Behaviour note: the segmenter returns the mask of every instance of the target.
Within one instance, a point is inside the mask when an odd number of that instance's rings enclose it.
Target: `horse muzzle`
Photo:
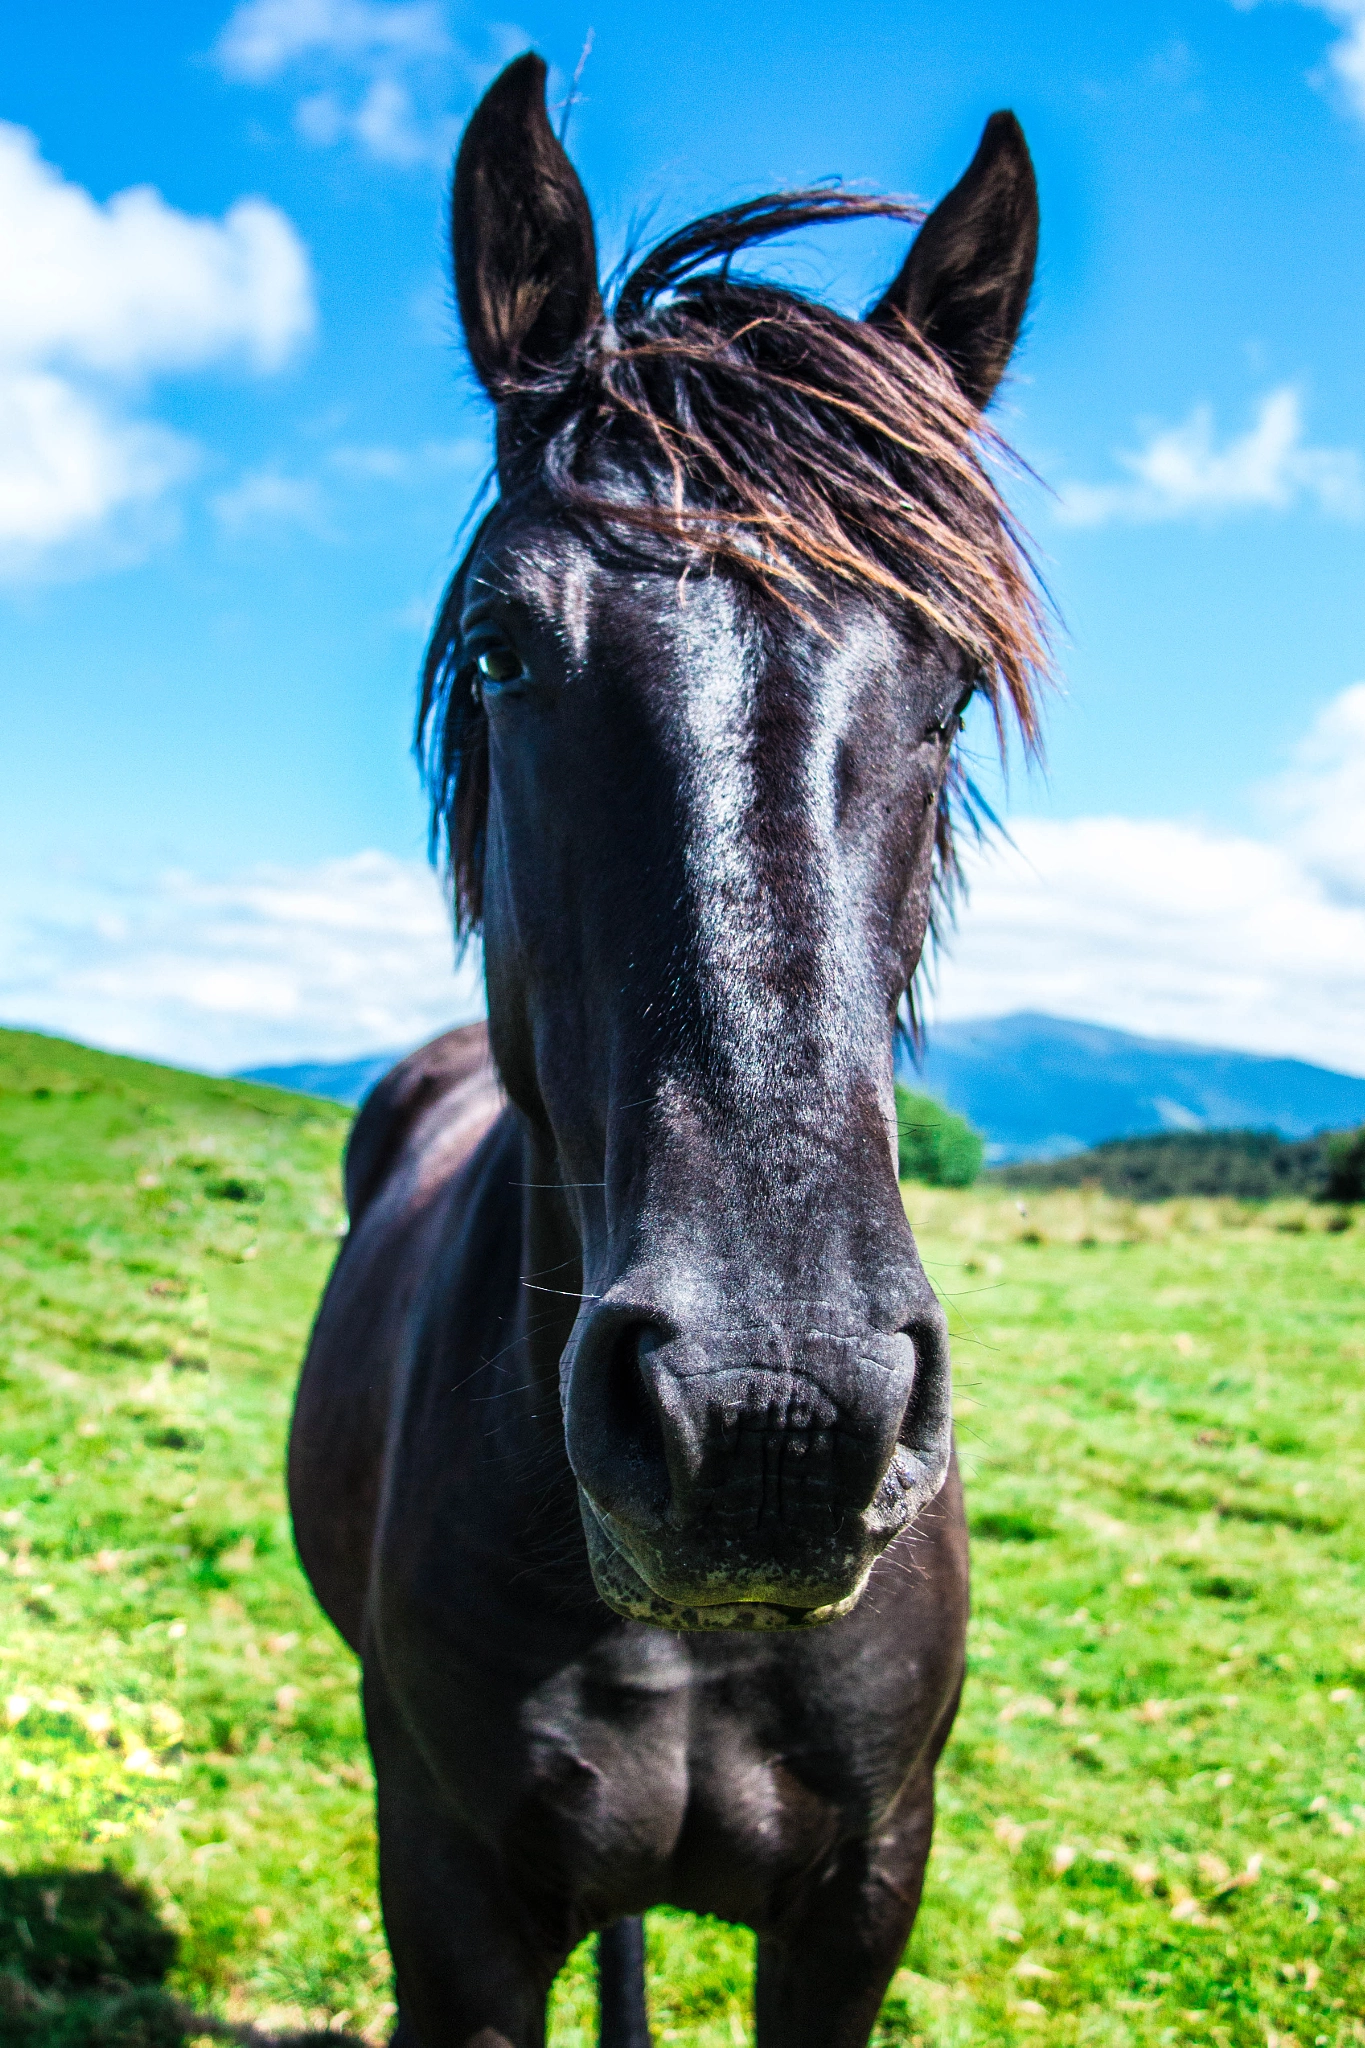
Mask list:
[[[855,1606],[876,1558],[936,1495],[947,1472],[951,1447],[949,1351],[942,1314],[932,1297],[911,1328],[894,1333],[748,1330],[694,1338],[659,1317],[613,1303],[591,1312],[581,1338],[566,1354],[566,1433],[595,1581],[602,1598],[618,1612],[674,1629],[791,1628],[831,1620]]]

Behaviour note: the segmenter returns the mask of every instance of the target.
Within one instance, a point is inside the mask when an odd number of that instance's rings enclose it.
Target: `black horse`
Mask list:
[[[599,1929],[604,2043],[647,2043],[639,1915],[658,1901],[747,1923],[758,1932],[757,2031],[762,2048],[851,2048],[866,2041],[914,1920],[932,1831],[933,1774],[962,1685],[968,1549],[951,1443],[948,1342],[898,1196],[892,1079],[895,1024],[952,862],[953,739],[974,690],[1031,734],[1041,626],[1029,569],[982,458],[982,412],[1010,357],[1031,285],[1038,224],[1033,172],[1014,117],[994,115],[966,177],[923,225],[898,276],[861,322],[730,269],[748,245],[808,223],[914,210],[829,189],[776,195],[705,219],[660,245],[602,302],[588,201],[545,116],[543,63],[527,54],[492,85],[462,139],[452,197],[455,287],[474,367],[497,407],[497,497],[449,588],[428,655],[420,733],[462,926],[483,929],[490,1023],[443,1037],[391,1073],[358,1117],[346,1164],[351,1227],[318,1318],[294,1417],[289,1483],[300,1552],[321,1602],[360,1657],[377,1780],[383,1907],[397,1975],[401,2048],[528,2048],[543,2041],[548,1986],[576,1942]]]

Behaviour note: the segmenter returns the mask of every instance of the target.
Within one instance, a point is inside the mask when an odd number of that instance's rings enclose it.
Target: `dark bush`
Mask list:
[[[900,1178],[937,1186],[963,1187],[971,1185],[980,1173],[984,1156],[984,1141],[971,1125],[928,1096],[914,1092],[898,1083],[895,1088]]]
[[[1026,1162],[991,1170],[990,1180],[1002,1185],[1038,1189],[1098,1184],[1106,1194],[1139,1201],[1156,1201],[1185,1196],[1225,1196],[1248,1201],[1295,1197],[1340,1203],[1365,1201],[1365,1133],[1323,1133],[1303,1141],[1287,1141],[1272,1131],[1215,1130],[1170,1132],[1113,1140],[1058,1160]]]
[[[1365,1202],[1365,1125],[1358,1130],[1334,1135],[1327,1142],[1327,1178],[1322,1199],[1344,1204]]]

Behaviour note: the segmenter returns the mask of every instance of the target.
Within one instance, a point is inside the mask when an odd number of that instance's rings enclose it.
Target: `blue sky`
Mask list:
[[[834,174],[935,199],[960,174],[993,107],[1017,110],[1039,168],[1044,242],[1029,330],[996,421],[1048,486],[1018,495],[1066,625],[1046,780],[1014,776],[1007,803],[1018,852],[984,862],[937,1000],[944,1015],[1034,1008],[1365,1066],[1365,0],[1088,7],[1055,0],[828,5],[522,6],[514,24],[430,0],[248,0],[242,4],[8,10],[0,36],[0,272],[13,281],[0,317],[0,1016],[209,1065],[413,1040],[474,1001],[468,968],[457,985],[423,858],[424,813],[407,749],[416,663],[463,513],[486,460],[488,422],[461,359],[443,266],[443,187],[461,120],[502,60],[533,44],[556,66],[555,97],[594,33],[569,137],[610,259],[644,221],[662,228],[739,195]],[[899,235],[881,227],[826,237],[783,258],[787,274],[857,308],[901,260]]]

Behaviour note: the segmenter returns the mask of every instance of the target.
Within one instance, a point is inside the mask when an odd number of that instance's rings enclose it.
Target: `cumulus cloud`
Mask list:
[[[149,379],[235,360],[262,374],[279,367],[313,328],[314,304],[308,257],[288,218],[262,199],[240,199],[218,220],[192,217],[173,208],[150,186],[124,191],[102,204],[44,160],[31,133],[0,122],[0,504],[0,574],[15,578],[126,551],[138,513],[156,503],[194,465],[193,445],[158,423],[133,416],[133,401]]]
[[[470,438],[445,441],[429,441],[410,449],[387,444],[339,445],[330,450],[330,466],[349,479],[366,483],[388,482],[400,484],[458,472],[474,477],[489,465],[488,442]]]
[[[221,222],[182,214],[151,187],[132,188],[101,204],[42,159],[34,135],[0,122],[0,263],[6,286],[0,298],[0,349],[7,358],[42,359],[117,374],[192,368],[238,353],[260,371],[278,367],[313,324],[313,303],[308,263],[292,225],[278,209],[258,198],[243,198],[228,209]]]
[[[457,475],[468,489],[477,485],[488,466],[489,452],[485,442],[473,440],[432,440],[409,448],[390,444],[338,445],[326,452],[326,478],[288,473],[275,464],[251,470],[209,496],[208,506],[221,531],[234,537],[292,527],[328,542],[339,538],[334,511],[337,496],[349,490],[361,494],[391,488],[414,490]]]
[[[342,1059],[410,1045],[482,1011],[481,974],[477,955],[456,969],[448,913],[429,866],[372,851],[303,868],[268,867],[218,882],[174,872],[138,887],[67,887],[37,914],[12,915],[0,952],[0,1013],[5,1019],[192,1066],[221,1070],[307,1057]]]
[[[1306,497],[1328,515],[1353,518],[1365,511],[1365,480],[1359,455],[1354,450],[1311,447],[1304,444],[1301,400],[1294,387],[1284,386],[1264,395],[1248,432],[1218,447],[1211,408],[1198,406],[1181,426],[1153,429],[1141,450],[1116,455],[1128,481],[1097,485],[1072,482],[1059,492],[1058,515],[1066,525],[1095,526],[1114,520],[1149,522],[1193,517],[1214,518],[1233,512],[1258,509],[1285,510]]]
[[[1321,10],[1345,27],[1346,33],[1333,47],[1330,54],[1330,64],[1345,86],[1355,111],[1365,119],[1365,0],[1341,0],[1341,4],[1321,6]]]
[[[322,56],[354,63],[442,55],[450,47],[440,7],[422,0],[414,4],[375,4],[375,0],[244,0],[234,11],[214,47],[218,62],[228,76],[259,84],[279,77],[288,67],[304,58]]]
[[[1340,694],[1317,719],[1287,771],[1263,792],[1269,829],[1265,837],[1226,833],[1188,822],[1113,817],[1011,821],[1014,849],[997,844],[970,861],[970,897],[937,978],[930,1016],[1000,1015],[1022,1007],[1198,1042],[1294,1055],[1354,1073],[1365,1072],[1365,695],[1364,683]]]
[[[1331,47],[1328,56],[1329,67],[1344,88],[1349,102],[1356,113],[1365,119],[1365,0],[1299,0],[1301,4],[1324,16],[1345,32]],[[1241,11],[1249,11],[1259,0],[1232,0]]]
[[[1346,1071],[1365,1072],[1365,907],[1335,902],[1287,848],[1173,822],[1115,817],[1068,821],[1020,820],[1012,828],[1016,851],[998,849],[972,864],[970,904],[940,972],[931,1016],[966,1017],[1030,1009],[1196,1042],[1293,1055]]]
[[[443,8],[422,0],[241,0],[218,38],[213,55],[226,77],[261,86],[287,81],[301,89],[294,108],[295,129],[307,141],[322,148],[350,140],[375,160],[402,166],[447,166],[459,132],[460,115],[473,95],[529,38],[512,25],[490,24],[485,31],[493,61],[482,64],[448,35]]]
[[[1299,862],[1336,902],[1365,909],[1365,685],[1363,681],[1343,692],[1324,709],[1296,750],[1291,768],[1269,785],[1265,795],[1266,809]]]
[[[57,548],[66,548],[70,564],[72,543],[100,535],[112,511],[143,512],[194,466],[195,451],[191,442],[153,423],[119,419],[64,378],[46,371],[0,368],[0,573],[21,574],[39,568]],[[136,551],[137,527],[126,519],[121,539]],[[105,554],[117,554],[114,536],[103,533]]]
[[[1299,1057],[1360,1074],[1365,1063],[1365,681],[1339,694],[1316,719],[1287,768],[1262,794],[1266,831],[1233,833],[1186,821],[1113,817],[1012,821],[1013,847],[986,848],[969,861],[971,893],[949,950],[939,961],[929,1018],[988,1016],[1026,1008],[1149,1034]],[[345,1058],[410,1045],[482,1010],[478,958],[455,970],[446,904],[427,865],[370,851],[304,868],[261,868],[220,882],[174,873],[140,886],[50,886],[44,906],[0,919],[0,1017],[191,1065],[222,1068],[313,1058]]]
[[[439,168],[448,164],[458,137],[459,121],[450,115],[424,120],[415,106],[411,87],[391,78],[372,79],[355,105],[349,105],[337,92],[325,91],[300,99],[295,111],[295,127],[305,140],[326,147],[348,137],[355,140],[372,158],[403,167],[432,164]]]
[[[210,509],[221,527],[233,534],[292,525],[324,538],[331,538],[332,531],[322,490],[315,479],[289,476],[271,468],[245,474],[238,482],[210,496]]]

